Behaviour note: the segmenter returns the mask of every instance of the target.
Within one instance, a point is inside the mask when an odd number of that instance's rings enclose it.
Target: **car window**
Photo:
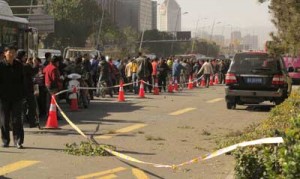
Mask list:
[[[273,74],[279,71],[280,71],[280,60],[276,58],[271,57],[266,54],[259,55],[255,54],[243,54],[239,55],[236,55],[234,59],[231,64],[229,71],[233,73],[253,74],[259,73],[260,74]]]

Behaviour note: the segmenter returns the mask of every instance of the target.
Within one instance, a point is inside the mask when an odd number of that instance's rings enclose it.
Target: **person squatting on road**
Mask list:
[[[7,47],[4,51],[5,58],[0,63],[0,92],[1,108],[0,112],[1,130],[1,138],[3,143],[2,146],[4,147],[8,147],[10,142],[10,133],[9,135],[10,127],[10,121],[12,126],[14,144],[18,149],[22,149],[23,147],[22,145],[24,141],[24,133],[22,117],[22,103],[25,96],[24,92],[26,91],[24,83],[25,83],[24,79],[23,66],[20,62],[16,60],[16,47]]]
[[[208,59],[202,66],[200,70],[198,71],[197,75],[203,74],[204,76],[205,81],[206,85],[206,88],[209,88],[210,76],[211,75],[213,75],[213,69],[211,64]]]

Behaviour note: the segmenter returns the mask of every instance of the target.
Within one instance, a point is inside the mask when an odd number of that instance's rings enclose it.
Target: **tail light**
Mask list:
[[[274,75],[273,77],[272,84],[275,85],[283,85],[284,84],[284,80],[283,75]]]
[[[236,75],[232,73],[227,73],[225,79],[225,81],[226,85],[233,84],[237,83]]]

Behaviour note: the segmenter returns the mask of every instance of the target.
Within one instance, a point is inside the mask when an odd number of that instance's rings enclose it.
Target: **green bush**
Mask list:
[[[258,125],[253,125],[247,128],[245,133],[240,136],[232,137],[221,143],[219,147],[222,147],[238,143],[244,141],[253,140],[266,137],[272,137],[281,136],[284,140],[284,144],[274,145],[261,145],[237,149],[233,154],[236,160],[235,172],[237,178],[243,179],[248,178],[254,179],[267,178],[291,179],[300,178],[300,92],[296,91],[283,103],[272,109],[268,118]]]

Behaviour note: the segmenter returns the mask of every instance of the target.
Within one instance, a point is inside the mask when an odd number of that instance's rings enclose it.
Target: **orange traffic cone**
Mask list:
[[[158,83],[158,79],[155,79],[155,82],[153,94],[155,95],[159,95],[159,90]]]
[[[118,101],[120,102],[124,102],[125,101],[124,90],[123,86],[123,82],[121,79],[120,84],[119,90]]]
[[[178,92],[178,84],[177,79],[175,79],[174,88],[175,93],[177,90]]]
[[[212,86],[214,85],[213,76],[214,75],[210,75],[210,80],[209,85]]]
[[[189,78],[188,89],[193,89],[193,84],[191,75]]]
[[[173,93],[173,84],[172,79],[169,80],[168,91],[169,93]]]
[[[141,98],[145,98],[144,84],[144,81],[141,81],[140,85],[139,96]]]
[[[219,83],[219,81],[218,74],[215,75],[214,85],[220,84]]]
[[[77,91],[76,87],[74,87],[72,93],[69,97],[71,99],[70,103],[70,107],[71,111],[78,111],[79,107],[78,106]]]
[[[58,127],[57,113],[56,109],[56,105],[54,99],[55,101],[55,97],[53,94],[51,97],[51,101],[48,117],[47,121],[46,126],[45,128],[52,129],[57,129]]]
[[[205,78],[203,76],[202,78],[200,86],[203,87],[207,86],[206,85]]]

